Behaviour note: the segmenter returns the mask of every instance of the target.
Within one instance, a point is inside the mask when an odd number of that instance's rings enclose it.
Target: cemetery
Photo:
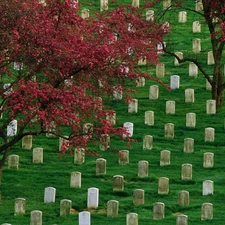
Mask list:
[[[2,174],[0,214],[0,224],[17,225],[29,224],[34,225],[137,225],[196,225],[223,224],[225,220],[225,137],[225,106],[216,109],[216,100],[212,100],[211,86],[206,79],[198,70],[195,64],[189,62],[179,63],[176,58],[160,51],[158,64],[149,66],[146,62],[139,62],[140,68],[169,86],[171,90],[167,90],[160,82],[142,79],[133,82],[127,81],[126,86],[136,91],[131,93],[132,101],[126,103],[123,93],[116,92],[107,99],[107,106],[115,113],[108,119],[116,126],[127,127],[130,143],[117,137],[104,136],[99,140],[89,144],[88,151],[82,148],[74,148],[64,154],[60,154],[62,142],[66,140],[50,135],[26,136],[17,144],[12,147]],[[164,20],[169,22],[172,34],[164,40],[181,58],[185,55],[195,56],[212,73],[214,64],[211,52],[210,38],[206,25],[191,11],[186,12],[177,9],[164,15]],[[169,1],[165,0],[153,8],[150,16],[153,15]],[[101,1],[97,1],[91,6],[83,1],[89,9],[99,10]],[[190,1],[188,7],[197,7],[195,1]],[[83,129],[88,129],[93,125],[87,122]],[[225,66],[225,58],[221,61]],[[124,2],[130,5],[130,0]]]

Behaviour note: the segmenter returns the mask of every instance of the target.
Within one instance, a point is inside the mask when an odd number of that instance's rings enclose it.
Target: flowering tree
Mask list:
[[[217,108],[221,108],[223,104],[225,84],[222,69],[222,56],[224,48],[225,38],[225,1],[215,0],[216,1],[206,0],[198,0],[190,3],[186,0],[176,0],[171,5],[171,1],[165,1],[164,5],[165,7],[163,13],[160,11],[160,15],[166,15],[166,14],[178,9],[184,11],[188,13],[194,13],[196,17],[203,21],[202,24],[206,24],[207,29],[208,27],[210,42],[214,60],[213,71],[212,75],[207,69],[204,63],[201,62],[201,57],[195,54],[192,56],[186,56],[182,59],[178,57],[168,44],[166,48],[164,45],[164,51],[169,54],[172,55],[178,59],[179,63],[186,62],[193,62],[198,68],[212,86],[212,99],[216,100]],[[155,2],[159,3],[160,1],[156,0]]]
[[[84,18],[80,13],[81,6],[71,0],[47,0],[43,3],[35,0],[0,0],[0,19],[1,23],[0,36],[0,71],[2,80],[0,91],[0,112],[3,116],[0,125],[0,136],[1,140],[0,151],[1,155],[0,166],[1,171],[11,147],[27,135],[37,135],[45,133],[50,133],[55,136],[64,137],[66,132],[69,145],[83,147],[94,138],[98,138],[103,134],[114,134],[122,137],[125,132],[124,128],[112,126],[106,118],[113,112],[105,106],[105,99],[110,98],[116,89],[126,93],[125,80],[134,81],[139,78],[153,79],[154,78],[141,72],[137,65],[138,60],[144,59],[150,64],[157,63],[157,56],[156,45],[161,42],[163,37],[168,31],[159,24],[145,18],[142,13],[150,4],[140,7],[133,7],[129,5],[124,5],[113,10],[98,12],[92,17]],[[94,125],[92,129],[83,130],[83,124],[90,122]]]

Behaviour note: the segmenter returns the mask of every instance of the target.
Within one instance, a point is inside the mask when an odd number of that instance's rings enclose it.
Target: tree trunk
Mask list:
[[[218,56],[219,57],[215,59],[214,71],[212,83],[212,99],[216,100],[216,106],[217,108],[221,108],[223,104],[224,94],[224,78],[222,70],[220,61],[220,57]]]

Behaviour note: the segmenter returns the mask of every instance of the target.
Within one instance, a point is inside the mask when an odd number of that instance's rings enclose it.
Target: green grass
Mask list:
[[[117,126],[121,126],[125,122],[129,121],[134,123],[134,138],[136,142],[132,143],[132,147],[128,148],[126,143],[115,137],[111,137],[111,148],[106,151],[100,151],[97,142],[89,146],[100,154],[99,155],[107,160],[107,174],[99,176],[95,175],[95,166],[96,158],[87,154],[83,165],[74,165],[73,160],[73,155],[67,154],[60,157],[58,149],[58,138],[47,138],[43,136],[36,137],[33,141],[33,147],[44,147],[44,164],[32,164],[32,151],[21,149],[21,142],[12,148],[10,154],[18,154],[20,158],[19,170],[11,170],[7,168],[7,162],[4,169],[1,189],[2,201],[0,208],[0,224],[8,222],[14,225],[30,224],[30,212],[34,210],[41,210],[43,214],[43,225],[56,224],[65,225],[78,224],[78,212],[87,210],[87,189],[91,187],[99,188],[99,207],[95,210],[91,210],[91,225],[101,224],[116,225],[126,225],[126,214],[132,212],[138,213],[139,225],[159,225],[163,224],[172,225],[176,224],[176,217],[180,212],[188,215],[189,224],[194,225],[223,224],[225,220],[224,187],[225,183],[224,174],[224,157],[225,153],[224,134],[224,107],[218,110],[216,115],[206,115],[206,100],[211,99],[210,91],[205,91],[205,78],[199,74],[198,78],[188,77],[188,62],[176,67],[172,65],[174,58],[162,55],[160,61],[165,63],[166,76],[161,80],[165,83],[169,83],[170,75],[176,74],[180,76],[180,88],[169,92],[164,87],[160,86],[159,99],[154,101],[148,99],[149,85],[156,84],[152,81],[146,81],[145,87],[137,89],[133,83],[127,84],[138,91],[131,95],[139,101],[138,114],[128,114],[126,104],[122,101],[116,101],[110,100],[108,107],[116,110]],[[178,11],[170,14],[165,20],[169,18],[171,22],[172,32],[168,39],[173,45],[174,50],[178,50],[191,55],[192,38],[197,37],[202,39],[202,52],[197,55],[207,70],[212,71],[213,67],[206,65],[207,53],[210,49],[208,32],[204,25],[200,34],[191,33],[192,21],[199,19],[188,14],[188,23],[172,25],[172,21],[177,21]],[[71,199],[74,213],[66,217],[59,217],[60,203],[61,199]],[[107,200],[119,200],[119,215],[115,218],[106,218]],[[168,195],[159,195],[157,191],[158,185],[158,178],[164,176],[170,178],[170,191]],[[213,203],[213,220],[201,221],[201,205],[206,202]],[[160,201],[165,203],[165,218],[161,220],[153,220],[153,204]],[[26,214],[14,216],[14,200],[19,197],[26,198]],[[145,190],[145,204],[137,207],[133,206],[133,191],[138,188]],[[189,181],[181,180],[181,166],[185,163],[191,163],[193,167],[193,179]],[[82,173],[82,188],[70,188],[70,172],[78,171]],[[125,180],[124,191],[120,192],[113,192],[113,182],[111,178],[115,175],[123,175]],[[139,160],[147,160],[149,164],[149,176],[145,178],[138,178],[137,171]],[[44,203],[44,187],[56,187],[56,203]],[[182,189],[190,192],[190,205],[186,207],[178,206],[178,193]],[[160,151],[165,149],[171,150],[171,165],[159,167]],[[214,180],[214,194],[210,196],[202,196],[202,184],[203,180]],[[128,149],[130,153],[130,163],[126,165],[118,165],[118,150]],[[175,124],[175,139],[164,139],[164,124],[170,122]],[[214,168],[203,168],[203,152],[214,152]],[[197,123],[196,128],[185,128],[185,117],[188,112],[196,113]],[[207,126],[215,128],[215,141],[211,143],[204,143],[204,130]],[[183,152],[184,137],[194,138],[194,152],[189,154]],[[195,103],[184,103],[184,90],[191,87],[195,89]],[[155,126],[144,125],[144,113],[148,110],[155,111]],[[142,138],[148,134],[153,136],[153,149],[144,151],[142,147]],[[176,100],[176,113],[170,116],[165,113],[166,100]],[[147,68],[143,65],[142,69],[154,75],[155,68]]]

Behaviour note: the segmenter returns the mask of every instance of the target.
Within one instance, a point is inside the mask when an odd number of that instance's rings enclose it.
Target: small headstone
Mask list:
[[[54,204],[55,200],[56,190],[54,187],[46,187],[44,193],[44,201],[45,203],[49,203],[53,202]]]
[[[177,216],[176,221],[176,225],[188,225],[188,216],[183,214],[181,214]]]
[[[189,102],[194,103],[195,102],[194,93],[194,89],[188,88],[190,89],[185,89],[185,102],[188,103]]]
[[[125,127],[128,134],[126,135],[127,134],[122,135],[125,137],[129,136],[127,137],[132,137],[133,135],[133,123],[129,122],[125,122],[123,125],[124,129]]]
[[[116,111],[112,110],[108,110],[107,113],[106,119],[111,125],[115,125],[116,123]]]
[[[128,113],[137,113],[138,111],[138,100],[137,99],[133,99],[129,102],[128,107]]]
[[[178,22],[181,23],[186,23],[187,21],[187,12],[183,11],[181,11],[180,13],[179,11]]]
[[[142,178],[147,177],[148,177],[148,168],[149,164],[148,161],[142,160],[138,162],[138,177]]]
[[[79,172],[71,172],[70,181],[70,187],[73,188],[81,188],[81,173]]]
[[[84,137],[87,139],[91,139],[92,137],[93,132],[94,128],[94,125],[90,123],[86,123],[83,125],[83,129]]]
[[[216,100],[207,100],[206,103],[206,113],[209,114],[216,114]]]
[[[192,62],[190,62],[189,65],[189,76],[194,77],[196,78],[198,75],[198,67],[196,66],[197,65]]]
[[[110,149],[110,136],[107,134],[102,134],[100,138],[100,142],[99,146],[100,150],[104,151],[108,149],[109,147]]]
[[[214,128],[210,127],[206,128],[205,129],[205,142],[214,142],[215,130]]]
[[[213,51],[209,51],[208,54],[207,63],[208,65],[212,65],[215,64],[213,53]]]
[[[66,135],[64,139],[63,137],[59,137],[59,151],[63,151],[61,150],[65,151],[68,147],[68,141],[69,140],[65,139],[69,137],[67,136]]]
[[[33,163],[43,163],[43,148],[42,148],[36,147],[38,148],[33,148]]]
[[[151,85],[149,91],[149,99],[154,100],[158,99],[159,93],[159,86],[157,85]]]
[[[206,168],[212,168],[214,165],[214,153],[210,152],[205,152],[203,156],[203,167]]]
[[[99,199],[99,189],[97,188],[91,187],[93,188],[88,188],[88,193],[87,204],[87,208],[96,208],[98,207]]]
[[[213,219],[213,204],[209,203],[203,203],[201,209],[201,220],[209,220]]]
[[[26,199],[24,198],[17,198],[15,199],[14,210],[14,215],[18,215],[25,214],[26,204]]]
[[[144,87],[145,85],[145,77],[140,77],[136,79],[136,87]]]
[[[121,100],[123,97],[123,92],[121,87],[115,86],[113,92],[113,99],[116,100]]]
[[[170,78],[170,86],[172,90],[177,89],[179,89],[180,83],[180,76],[176,75],[172,75]]]
[[[139,0],[132,0],[132,6],[135,7],[139,7]]]
[[[143,205],[144,203],[144,195],[145,191],[142,189],[136,189],[135,191],[134,189],[133,196],[133,202],[134,206],[136,206]]]
[[[197,127],[196,126],[196,114],[194,113],[187,113],[186,116],[186,127],[193,128]]]
[[[12,93],[13,88],[12,90],[12,84],[11,83],[7,83],[3,85],[3,89],[5,90],[3,94],[6,95],[10,95],[8,94]]]
[[[89,14],[90,10],[88,9],[82,9],[81,12],[81,17],[84,19],[89,18],[90,15]]]
[[[206,78],[206,90],[212,91],[210,90],[212,90],[212,86]],[[213,76],[208,76],[212,79],[213,79]]]
[[[123,191],[124,189],[124,177],[120,175],[116,175],[114,176],[113,177],[113,191]]]
[[[119,202],[115,200],[109,200],[107,203],[107,217],[114,217],[118,216]]]
[[[106,159],[100,158],[99,157],[96,161],[96,175],[105,175],[106,173]]]
[[[42,211],[37,210],[33,210],[32,212],[31,210],[30,217],[30,225],[42,225]]]
[[[153,136],[149,135],[145,135],[143,139],[143,150],[151,150],[153,147]]]
[[[154,21],[154,11],[152,10],[147,10],[146,13],[146,20],[149,21]]]
[[[126,215],[126,225],[138,225],[138,214],[134,213],[130,213]]]
[[[163,3],[163,10],[166,10],[171,7],[171,0],[164,0]]]
[[[195,10],[198,11],[202,11],[203,9],[203,7],[202,0],[197,0],[195,6]]]
[[[199,53],[201,50],[201,39],[197,38],[195,38],[194,40],[193,38],[192,45],[192,51],[195,53]]]
[[[166,102],[166,114],[175,114],[175,101],[169,100],[167,101]]]
[[[138,65],[140,66],[148,64],[147,63],[146,57],[140,57],[138,61]]]
[[[85,161],[85,149],[81,148],[76,148],[74,152],[74,164],[83,164]]]
[[[22,140],[22,149],[31,150],[32,146],[32,135],[27,135],[23,137]]]
[[[8,124],[7,129],[7,135],[8,137],[12,137],[16,135],[17,131],[17,120],[13,120]]]
[[[214,191],[214,182],[210,180],[205,180],[203,183],[203,187],[202,194],[203,196],[208,195],[213,195]]]
[[[48,133],[46,133],[46,137],[52,137],[55,135],[52,133],[56,132],[56,125],[54,121],[51,121],[48,126],[47,129]]]
[[[19,156],[14,154],[10,155],[9,154],[8,161],[8,168],[11,169],[18,169],[19,167]]]
[[[184,180],[191,180],[192,178],[192,165],[187,163],[188,164],[182,164],[182,170],[181,179]]]
[[[60,216],[66,216],[70,215],[72,206],[72,201],[67,199],[64,199],[60,201]]]
[[[145,111],[145,124],[151,126],[155,125],[154,124],[154,111]]]
[[[161,78],[163,78],[165,75],[165,64],[163,63],[157,63],[156,66],[156,77]]]
[[[129,164],[129,151],[127,150],[120,150],[119,153],[119,163],[120,165],[124,165]]]
[[[167,150],[162,150],[160,153],[160,166],[170,165],[170,156],[171,152]]]
[[[194,152],[194,139],[192,138],[185,138],[184,141],[184,147],[183,152],[187,153],[191,153]]]
[[[192,29],[193,33],[200,33],[201,31],[201,25],[199,21],[194,21],[192,25]]]
[[[153,220],[157,220],[162,219],[165,217],[164,212],[165,214],[164,210],[165,212],[165,204],[161,202],[156,202],[155,204],[154,202],[153,209]]]
[[[189,192],[184,190],[182,192],[181,190],[178,194],[178,205],[181,206],[189,206]]]
[[[174,138],[174,124],[170,123],[168,123],[164,125],[164,134],[165,138]]]
[[[100,0],[100,11],[104,11],[108,10],[108,0]]]
[[[166,177],[160,177],[158,181],[158,194],[168,194],[169,192],[169,179]]]
[[[182,52],[175,52],[176,55],[180,60],[184,58],[182,57],[184,57]],[[175,66],[179,66],[180,64],[177,58],[175,56],[174,60],[174,64]]]
[[[91,225],[91,216],[90,212],[86,211],[81,211],[83,212],[79,212],[78,216],[79,220],[79,225]]]

